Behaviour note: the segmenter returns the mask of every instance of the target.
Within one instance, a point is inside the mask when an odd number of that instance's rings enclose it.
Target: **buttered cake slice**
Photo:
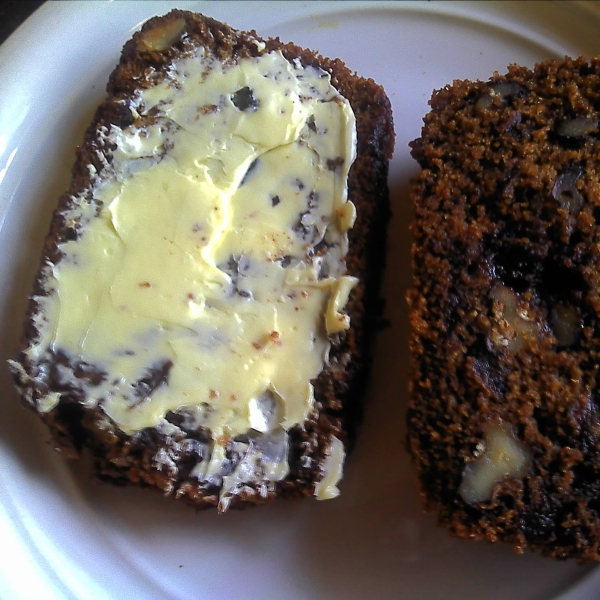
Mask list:
[[[388,100],[380,86],[351,74],[343,64],[275,40],[265,40],[192,13],[175,11],[150,21],[128,43],[108,85],[108,100],[99,108],[78,155],[69,192],[62,197],[49,232],[28,315],[22,351],[10,365],[24,401],[47,423],[58,449],[72,457],[89,447],[99,479],[154,487],[198,505],[217,505],[222,512],[231,506],[260,503],[278,495],[314,495],[320,499],[334,498],[362,396],[370,329],[374,319],[388,207],[386,179],[394,132]]]

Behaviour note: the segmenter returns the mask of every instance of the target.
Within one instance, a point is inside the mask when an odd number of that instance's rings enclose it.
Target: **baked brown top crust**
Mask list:
[[[60,382],[56,369],[68,359],[59,353],[43,364],[34,362],[23,352],[39,337],[36,322],[43,308],[37,298],[48,295],[45,266],[61,261],[60,243],[78,238],[82,224],[72,217],[73,198],[91,190],[90,164],[100,177],[110,163],[113,148],[103,133],[112,126],[123,128],[134,125],[136,117],[129,108],[129,101],[137,90],[160,83],[173,60],[189,55],[196,47],[204,47],[223,63],[278,50],[289,60],[298,60],[305,66],[312,65],[331,73],[331,84],[350,102],[357,121],[357,158],[349,174],[348,197],[357,207],[358,219],[349,233],[349,251],[346,260],[348,274],[361,278],[347,305],[352,328],[334,336],[328,362],[314,384],[315,408],[305,423],[291,430],[290,472],[284,480],[260,486],[247,485],[230,501],[231,508],[261,503],[273,497],[311,495],[321,476],[332,435],[342,440],[349,450],[361,411],[371,335],[377,323],[379,309],[378,286],[384,262],[385,229],[389,214],[386,172],[393,148],[394,135],[390,104],[381,86],[353,74],[341,61],[324,58],[315,53],[275,39],[263,40],[253,32],[240,32],[202,15],[176,10],[167,15],[149,20],[124,47],[121,58],[107,85],[108,97],[99,108],[78,149],[69,191],[61,197],[51,225],[26,322],[21,352],[11,369],[25,404],[38,413],[51,431],[56,447],[68,456],[78,457],[84,448],[90,449],[97,478],[119,484],[130,483],[152,487],[201,507],[218,504],[218,489],[189,476],[201,453],[202,431],[186,431],[176,439],[151,427],[128,436],[110,421],[99,407],[84,409],[80,390],[65,388]],[[48,413],[41,412],[38,402],[49,390],[61,393],[60,403]],[[99,376],[92,365],[76,365],[83,379]],[[232,468],[238,458],[228,455]]]
[[[439,522],[459,537],[507,541],[520,551],[528,547],[555,558],[574,557],[585,562],[600,559],[600,433],[598,372],[600,361],[600,199],[599,164],[600,60],[568,59],[561,63],[546,61],[531,69],[511,65],[506,75],[495,74],[488,82],[457,81],[433,94],[420,138],[412,142],[412,153],[423,169],[412,184],[411,198],[414,206],[413,285],[409,293],[411,365],[408,446],[419,473],[422,499],[428,508],[438,510]],[[499,429],[524,458],[519,476],[497,476],[484,499],[475,500],[464,490],[474,466],[494,458],[486,454],[486,436]]]

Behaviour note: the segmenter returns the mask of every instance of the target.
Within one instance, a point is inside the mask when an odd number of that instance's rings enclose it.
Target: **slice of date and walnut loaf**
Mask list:
[[[107,87],[108,97],[99,108],[78,152],[71,184],[54,215],[28,312],[21,352],[10,365],[23,400],[47,424],[57,448],[72,458],[89,449],[98,479],[150,487],[198,506],[245,507],[280,496],[334,497],[362,403],[371,334],[377,318],[379,281],[384,261],[385,231],[389,216],[387,174],[394,138],[390,103],[381,87],[350,72],[343,63],[275,39],[265,40],[200,15],[177,10],[147,22],[125,46]]]
[[[420,138],[411,143],[413,155],[423,169],[411,186],[414,208],[413,285],[409,295],[412,358],[408,415],[408,445],[419,474],[422,497],[427,508],[438,510],[439,523],[460,537],[508,541],[519,551],[529,547],[549,556],[590,561],[600,559],[600,205],[600,59],[588,60],[544,61],[532,70],[512,65],[506,75],[495,74],[488,82],[457,81],[433,94]]]

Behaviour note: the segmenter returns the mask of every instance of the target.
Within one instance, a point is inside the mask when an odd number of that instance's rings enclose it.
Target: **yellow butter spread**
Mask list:
[[[344,444],[333,435],[324,467],[324,476],[317,484],[315,490],[315,495],[318,500],[327,500],[337,497],[340,493],[337,485],[343,474],[343,466],[345,457]]]
[[[210,459],[197,464],[196,475],[201,479],[219,471],[227,441],[252,431],[278,436],[306,419],[314,404],[312,381],[322,371],[329,349],[329,336],[350,326],[343,310],[356,279],[345,275],[348,229],[354,224],[355,208],[347,199],[347,175],[355,153],[355,121],[349,103],[331,86],[329,73],[287,61],[279,51],[225,65],[201,52],[175,62],[162,82],[140,92],[129,108],[139,120],[135,126],[106,130],[105,136],[115,149],[93,187],[94,203],[82,197],[76,200],[82,226],[80,238],[61,245],[62,259],[52,267],[39,342],[29,350],[32,357],[51,351],[64,353],[72,361],[94,365],[105,375],[100,383],[80,381],[89,405],[98,405],[126,433],[164,424],[166,416],[179,411],[192,425],[209,430],[214,443]],[[286,476],[286,457],[278,455],[268,468],[272,481]],[[234,486],[241,473],[226,476],[223,486]],[[323,496],[331,495],[338,477],[324,487]]]

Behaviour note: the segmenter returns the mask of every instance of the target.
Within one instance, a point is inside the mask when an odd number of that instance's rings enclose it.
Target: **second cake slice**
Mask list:
[[[598,112],[600,108],[600,61],[541,62],[534,70],[515,66],[485,82],[460,81],[434,93],[421,137],[413,143],[413,155],[423,168],[411,190],[415,210],[413,258],[414,280],[410,294],[412,370],[408,418],[410,450],[419,473],[422,496],[427,506],[438,511],[440,523],[457,535],[471,539],[506,540],[518,550],[531,547],[556,558],[600,559],[600,393],[598,383],[600,364],[600,152]]]

